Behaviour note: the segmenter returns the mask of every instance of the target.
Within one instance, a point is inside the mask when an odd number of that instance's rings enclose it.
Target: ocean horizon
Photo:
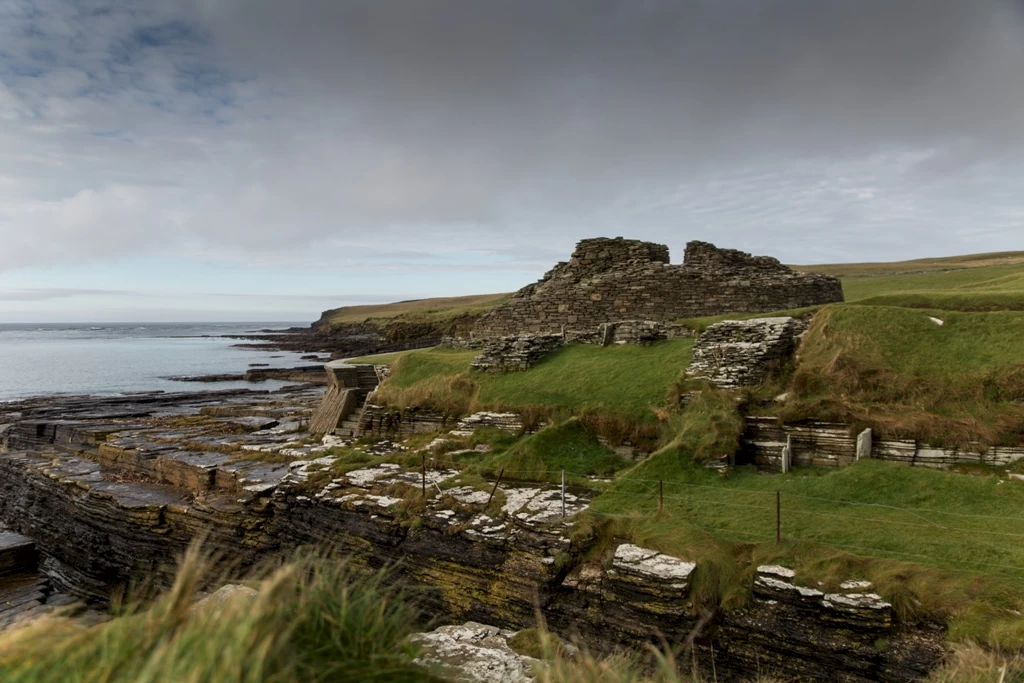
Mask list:
[[[236,347],[240,341],[230,337],[267,329],[282,330],[301,323],[273,321],[213,323],[209,322],[35,323],[0,323],[0,402],[58,394],[106,395],[144,391],[205,391],[235,388],[277,388],[288,383],[272,380],[258,383],[244,382],[201,383],[173,381],[167,377],[246,372],[253,364],[268,364],[275,367],[289,367],[310,363],[301,359],[302,353]]]

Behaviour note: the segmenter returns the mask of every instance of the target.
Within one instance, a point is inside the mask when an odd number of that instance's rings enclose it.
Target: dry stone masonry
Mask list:
[[[769,416],[747,416],[745,429],[737,462],[755,464],[763,471],[783,471],[784,451],[788,446],[791,454],[790,464],[795,466],[838,467],[848,466],[862,459],[871,458],[907,464],[912,466],[945,469],[958,465],[982,465],[1000,468],[1005,468],[1024,458],[1024,448],[997,446],[972,450],[955,448],[935,448],[911,439],[876,438],[870,429],[857,431],[853,425],[813,420],[784,424],[778,418]]]
[[[528,369],[561,347],[563,340],[562,335],[544,334],[521,334],[490,339],[484,347],[480,355],[475,358],[471,365],[476,369],[490,371],[519,371]]]
[[[795,346],[795,339],[799,326],[792,317],[777,317],[737,321],[726,321],[709,326],[696,341],[690,366],[687,371],[688,377],[703,378],[722,388],[734,388],[759,384],[768,378],[791,354]]]
[[[758,257],[739,251],[718,248],[706,242],[689,242],[682,265],[670,265],[667,246],[635,240],[597,238],[580,241],[569,262],[559,263],[538,282],[521,289],[510,300],[482,317],[475,329],[475,337],[508,336],[524,332],[559,333],[563,330],[593,330],[603,323],[631,320],[673,321],[679,318],[734,313],[757,313],[804,307],[844,300],[840,280],[830,276],[795,272],[772,257]]]

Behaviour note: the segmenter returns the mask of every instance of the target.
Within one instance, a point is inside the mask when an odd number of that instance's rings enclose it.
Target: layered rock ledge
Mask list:
[[[102,602],[115,587],[143,578],[161,585],[171,581],[174,559],[198,536],[242,573],[247,567],[307,545],[327,546],[366,568],[392,567],[392,578],[419,586],[424,611],[452,625],[472,621],[511,631],[535,626],[538,609],[553,632],[600,652],[663,643],[692,645],[695,657],[709,667],[713,661],[720,680],[738,680],[757,672],[833,681],[905,681],[922,679],[941,653],[942,630],[897,622],[890,606],[867,586],[851,583],[834,592],[798,584],[786,568],[758,568],[745,607],[727,610],[695,602],[693,584],[702,567],[686,557],[674,557],[621,540],[606,548],[574,521],[590,505],[587,492],[574,490],[563,499],[557,486],[502,482],[490,506],[490,491],[458,480],[458,470],[407,468],[373,453],[401,454],[405,445],[359,445],[335,435],[314,441],[302,427],[322,395],[320,389],[274,393],[235,393],[212,405],[207,396],[185,398],[127,397],[87,407],[89,400],[68,400],[62,411],[54,402],[0,408],[0,422],[13,425],[0,458],[0,523],[35,541],[48,591]],[[367,463],[340,472],[331,448],[361,448]]]

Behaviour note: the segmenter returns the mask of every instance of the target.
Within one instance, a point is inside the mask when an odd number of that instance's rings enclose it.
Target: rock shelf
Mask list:
[[[786,568],[759,568],[744,608],[724,610],[694,603],[691,584],[697,563],[621,540],[602,557],[593,536],[575,521],[591,505],[588,492],[575,489],[563,497],[556,486],[502,482],[490,506],[490,486],[461,483],[456,468],[426,469],[426,499],[420,497],[424,474],[419,467],[404,467],[400,437],[375,456],[369,444],[338,435],[313,436],[305,428],[324,390],[307,387],[283,392],[226,392],[221,395],[153,395],[97,399],[73,397],[0,405],[0,424],[9,424],[0,453],[0,524],[32,540],[39,555],[38,567],[0,579],[0,597],[6,589],[21,615],[76,599],[103,601],[118,587],[143,577],[157,586],[171,583],[175,558],[197,537],[240,572],[273,556],[285,557],[301,546],[326,544],[361,567],[393,566],[395,579],[422,586],[422,609],[449,624],[488,623],[496,628],[459,640],[453,631],[441,633],[464,647],[535,625],[538,607],[553,631],[599,652],[691,639],[698,659],[716,665],[719,677],[770,671],[829,681],[898,681],[921,679],[941,654],[942,631],[897,623],[888,603],[863,582],[852,580],[834,591],[798,584]],[[336,471],[336,447],[369,459],[365,464]],[[498,426],[498,418],[480,416],[464,426]],[[872,644],[882,637],[891,645],[884,652]]]

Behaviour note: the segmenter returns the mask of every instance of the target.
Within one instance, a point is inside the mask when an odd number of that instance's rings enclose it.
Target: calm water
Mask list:
[[[291,325],[278,323],[189,323],[155,324],[70,324],[20,325],[0,324],[0,401],[58,393],[83,394],[111,394],[134,391],[199,391],[246,387],[273,389],[285,383],[271,381],[255,384],[242,382],[184,383],[161,379],[167,376],[242,373],[253,363],[267,363],[274,367],[286,367],[311,363],[300,359],[299,353],[258,351],[231,347],[240,340],[219,338],[215,335],[239,334],[262,329],[284,328]]]

